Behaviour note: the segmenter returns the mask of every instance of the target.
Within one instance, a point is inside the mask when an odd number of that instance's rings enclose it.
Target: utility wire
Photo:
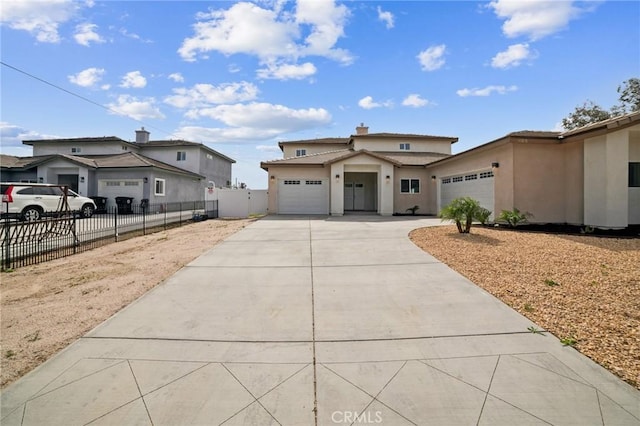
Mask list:
[[[88,98],[73,92],[48,81],[36,76],[16,67],[9,64],[3,61],[0,61],[0,64],[45,84],[55,88],[89,103],[104,109],[117,115],[122,116],[122,113]],[[149,128],[157,130],[164,134],[168,135],[171,133],[164,130],[151,125],[147,124],[142,121],[126,115],[124,116],[129,119],[137,122]]]

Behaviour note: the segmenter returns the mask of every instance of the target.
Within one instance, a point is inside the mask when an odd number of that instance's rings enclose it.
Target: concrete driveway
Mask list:
[[[175,275],[3,392],[1,425],[105,425],[324,425],[347,424],[421,425],[509,425],[540,424],[567,425],[640,425],[640,393],[551,335],[533,334],[526,329],[534,324],[412,244],[406,235],[414,228],[440,224],[438,219],[356,216],[307,218],[273,216],[257,221],[192,262]]]

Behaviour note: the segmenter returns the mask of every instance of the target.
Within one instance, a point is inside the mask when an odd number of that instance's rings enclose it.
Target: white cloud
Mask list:
[[[0,10],[0,23],[7,25],[12,29],[17,30],[24,30],[35,36],[39,42],[48,43],[58,43],[62,40],[58,30],[60,25],[72,19],[80,8],[83,7],[81,3],[70,0],[48,0],[46,1],[3,1]]]
[[[84,70],[76,74],[68,76],[69,81],[72,83],[82,87],[92,87],[102,80],[102,78],[105,73],[104,69],[92,67]]]
[[[416,107],[416,108],[425,106],[431,103],[427,100],[423,98],[418,94],[410,94],[403,100],[402,105],[405,106]]]
[[[295,79],[300,80],[315,74],[317,71],[316,67],[311,62],[307,62],[299,65],[295,64],[285,64],[277,65],[268,64],[266,68],[256,70],[258,78],[265,79],[271,79],[284,80]]]
[[[84,46],[89,46],[91,42],[96,43],[104,43],[105,41],[95,30],[98,28],[97,25],[89,23],[84,23],[76,26],[76,32],[74,35],[76,42]]]
[[[456,93],[462,97],[477,96],[484,97],[489,96],[493,93],[501,94],[502,95],[511,92],[516,91],[518,88],[514,85],[510,86],[498,85],[491,85],[484,88],[477,88],[469,89],[467,88],[458,90]]]
[[[180,82],[178,83],[184,82],[184,78],[181,73],[177,72],[179,73],[172,73],[167,77],[175,82]]]
[[[361,108],[366,109],[372,109],[382,107],[391,107],[393,106],[393,102],[389,100],[384,102],[375,102],[371,96],[366,96],[358,101],[358,104]]]
[[[378,15],[378,19],[381,21],[385,22],[387,30],[388,29],[390,29],[394,27],[394,16],[391,12],[385,11],[384,12],[380,6],[378,6],[377,9]]]
[[[574,2],[566,0],[558,1],[531,0],[527,1],[515,0],[494,0],[487,6],[493,9],[496,15],[505,21],[502,27],[504,35],[510,38],[521,36],[525,36],[534,41],[555,33],[566,28],[569,22],[589,9],[581,9],[575,6]],[[593,2],[587,8],[593,8],[597,3]]]
[[[236,73],[240,71],[241,71],[241,67],[238,65],[234,63],[230,64],[229,64],[228,68],[228,72],[232,73]]]
[[[537,53],[530,50],[529,45],[525,43],[517,44],[509,46],[507,50],[503,52],[499,52],[496,56],[492,58],[491,66],[495,68],[507,68],[519,66],[523,61],[535,59],[537,57]]]
[[[446,45],[442,44],[440,45],[432,46],[421,52],[417,56],[421,65],[422,70],[427,71],[432,71],[436,70],[440,68],[445,64],[445,60],[443,57],[446,52]]]
[[[198,21],[193,25],[194,36],[185,39],[177,52],[185,61],[194,61],[199,57],[206,57],[207,52],[215,51],[225,55],[244,54],[257,56],[262,64],[274,63],[286,61],[293,62],[302,57],[312,55],[326,57],[347,64],[354,60],[347,51],[335,47],[338,39],[344,35],[343,29],[349,13],[345,5],[335,5],[334,0],[298,0],[295,13],[283,11],[283,3],[276,3],[273,9],[266,9],[252,3],[244,2],[235,3],[228,9],[223,9],[197,14]]]
[[[139,99],[129,95],[121,95],[117,97],[116,102],[108,104],[107,105],[113,113],[130,117],[136,120],[151,119],[161,119],[165,118],[164,114],[156,107],[156,103],[154,98]]]
[[[232,128],[225,131],[230,132],[246,133],[250,128],[250,133],[264,135],[259,138],[270,137],[283,133],[294,132],[328,124],[332,118],[329,112],[321,108],[293,109],[280,105],[254,102],[247,104],[220,105],[213,107],[191,111],[188,117],[193,118],[207,117],[219,121]]]
[[[127,88],[144,88],[147,84],[146,78],[142,75],[140,71],[131,71],[124,75],[121,82],[120,87]]]
[[[23,155],[30,156],[31,147],[24,146],[22,142],[24,140],[32,140],[52,138],[56,138],[58,136],[42,134],[35,131],[26,129],[20,126],[11,124],[7,122],[0,122],[0,138],[2,141],[2,153],[8,155],[16,155],[18,156]],[[14,153],[9,153],[8,147],[17,148],[15,147],[22,148],[18,150],[12,149],[10,150]]]
[[[173,89],[174,94],[165,98],[163,102],[178,108],[195,108],[208,107],[213,105],[249,101],[253,100],[257,97],[258,89],[253,83],[244,82],[226,83],[216,86],[209,84],[197,84],[190,88],[181,88]]]

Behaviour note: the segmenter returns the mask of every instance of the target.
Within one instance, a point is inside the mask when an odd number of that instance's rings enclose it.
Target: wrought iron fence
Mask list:
[[[90,218],[82,218],[73,213],[62,214],[58,212],[44,215],[42,219],[34,221],[21,221],[8,217],[3,218],[0,232],[1,270],[13,269],[71,255],[134,236],[147,234],[206,219],[218,218],[218,200],[200,201],[148,204],[134,204],[123,202],[115,206],[99,209]]]

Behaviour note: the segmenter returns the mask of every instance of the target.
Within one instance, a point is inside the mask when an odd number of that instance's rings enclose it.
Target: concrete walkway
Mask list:
[[[551,335],[532,334],[526,329],[534,324],[412,244],[406,236],[414,228],[439,224],[439,219],[359,217],[336,218],[267,217],[245,228],[188,265],[175,275],[3,392],[1,425],[324,425],[347,424],[418,425],[640,425],[640,393]]]

